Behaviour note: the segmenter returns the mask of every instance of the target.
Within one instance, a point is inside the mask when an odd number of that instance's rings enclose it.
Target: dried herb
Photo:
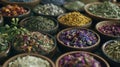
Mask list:
[[[107,44],[104,49],[106,54],[107,54],[108,57],[115,61],[120,63],[120,40],[113,40],[112,42],[112,40],[108,43]]]
[[[92,13],[100,17],[109,18],[119,18],[120,20],[120,10],[119,6],[116,6],[118,5],[111,3],[113,2],[105,1],[104,3],[100,4],[96,4],[91,6],[88,10]]]
[[[53,16],[57,16],[64,13],[64,10],[60,7],[56,5],[52,4],[45,4],[43,5],[39,5],[34,8],[33,11],[39,14],[48,15]]]
[[[54,46],[54,42],[52,38],[48,37],[48,36],[43,34],[39,32],[30,32],[29,36],[28,34],[22,35],[20,35],[16,36],[13,42],[14,47],[17,49],[19,49],[25,52],[32,52],[39,53],[45,55],[47,53],[49,53]]]
[[[100,31],[101,32],[107,35],[114,36],[120,36],[120,25],[116,24],[111,25],[107,24],[109,25],[103,25],[103,26],[98,28]]]
[[[82,47],[80,48],[84,47],[87,47],[95,44],[98,40],[97,36],[96,35],[96,34],[91,31],[89,31],[85,29],[70,29],[72,30],[63,31],[60,35],[59,37],[62,42],[66,45],[69,46],[78,47],[76,48]]]
[[[47,31],[52,30],[55,26],[55,22],[51,19],[40,16],[36,16],[38,17],[31,17],[24,21],[25,24],[23,26],[29,30],[36,31]]]
[[[74,10],[78,11],[81,10],[79,11],[83,10],[85,4],[83,2],[79,1],[74,1],[72,2],[67,3],[63,6],[67,9],[70,10]]]
[[[46,60],[45,59],[33,56],[28,56],[30,55],[22,57],[16,57],[18,58],[10,62],[8,67],[51,67],[50,63]]]
[[[62,15],[62,16],[58,18],[58,21],[62,24],[70,26],[83,26],[88,24],[92,21],[91,18],[87,17],[82,14],[78,12],[72,12],[68,13],[64,15]]]
[[[98,61],[92,56],[86,53],[82,52],[80,53],[75,53],[67,55],[66,55],[60,59],[59,64],[59,66],[57,67],[102,67],[99,61]]]
[[[0,53],[3,52],[4,52],[8,49],[9,45],[9,41],[7,40],[8,34],[0,34]]]

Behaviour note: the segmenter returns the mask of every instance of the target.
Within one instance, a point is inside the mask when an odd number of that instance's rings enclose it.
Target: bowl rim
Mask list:
[[[30,14],[31,13],[31,9],[29,7],[25,7],[17,5],[20,7],[22,7],[27,10],[27,12],[23,14],[15,16],[7,16],[1,15],[4,17],[10,18],[19,17],[25,16]],[[12,5],[14,5],[13,3]],[[0,8],[0,10],[1,10],[1,9]]]
[[[106,36],[113,37],[113,38],[119,38],[120,36],[109,35],[102,32],[98,28],[99,28],[98,26],[104,23],[108,24],[108,25],[112,25],[112,24],[119,24],[120,25],[120,22],[119,21],[100,21],[100,22],[98,22],[95,27],[98,32]],[[100,26],[101,27],[104,25]],[[113,23],[113,22],[115,22]],[[109,23],[109,24],[108,23]]]
[[[120,41],[120,39],[112,39],[114,40],[109,40],[104,43],[101,48],[104,55],[108,58],[114,62],[119,63],[120,63],[120,62],[118,62],[109,57],[106,53],[105,50],[104,50],[107,45],[111,42],[116,41]]]
[[[37,31],[48,32],[56,30],[59,26],[59,24],[57,20],[51,17],[40,16],[48,19],[49,19],[53,21],[55,25],[55,27],[49,30],[44,30],[46,31],[42,30],[35,30]],[[32,17],[27,17],[20,21],[19,24],[20,26],[24,27],[24,23],[25,24],[24,22],[27,20],[28,20],[33,17],[40,17],[38,16],[30,16]],[[27,21],[26,23],[28,23]]]
[[[34,56],[40,58],[41,58],[48,61],[52,67],[55,67],[55,65],[53,61],[46,57],[42,55],[33,53],[22,53],[24,54],[19,54],[12,57],[6,61],[3,65],[3,67],[7,67],[10,62],[13,61],[19,57],[29,56],[27,55],[31,56]]]
[[[54,49],[55,51],[57,47],[57,43],[55,37],[54,37],[51,35],[47,33],[43,32],[39,32],[40,33],[44,35],[46,35],[51,39],[53,40],[54,44],[52,45],[54,45],[52,49],[48,52],[46,53],[48,54],[54,51]],[[13,43],[13,48],[18,51],[25,53],[35,53],[33,52],[28,52],[16,49]],[[38,32],[39,31],[32,31],[34,32]],[[14,40],[11,42],[14,43]],[[46,55],[46,54],[45,53],[45,55]]]
[[[44,16],[51,17],[58,17],[60,15],[65,13],[66,11],[63,7],[53,4],[56,6],[62,9],[63,11],[63,13],[56,15],[47,15],[42,13],[38,13],[35,9],[38,7],[40,7],[44,5],[47,5],[45,4],[40,4],[36,6],[35,6],[32,11],[34,12],[32,13],[36,13],[35,14]],[[49,3],[47,4],[52,4],[50,3]]]
[[[82,50],[86,50],[99,46],[100,41],[100,37],[97,33],[92,30],[86,28],[76,27],[70,27],[72,28],[67,28],[60,31],[57,35],[57,40],[60,44],[60,45],[73,49]],[[76,47],[65,45],[59,38],[61,33],[68,30],[72,30],[73,29],[84,29],[90,31],[96,35],[98,39],[98,41],[93,45],[81,48],[82,47]]]
[[[107,18],[98,16],[92,13],[88,10],[89,7],[93,5],[102,4],[102,2],[92,2],[94,3],[89,3],[84,6],[84,9],[86,13],[92,16],[100,19],[109,20],[116,20],[116,21],[120,20],[120,18]]]
[[[64,13],[58,16],[57,19],[60,24],[70,27],[86,27],[92,24],[92,20],[91,18],[85,15],[84,15],[78,11],[72,11],[74,12],[78,12],[84,16],[85,16],[91,19],[91,21],[88,23],[84,25],[79,26],[75,26],[67,25],[59,21],[59,17],[60,19],[61,17],[70,13],[71,13],[73,12],[65,13]]]
[[[34,0],[27,2],[13,2],[6,0],[0,0],[3,2],[11,4],[28,4],[34,2],[40,2],[40,0]]]
[[[55,63],[56,67],[59,67],[59,60],[65,56],[71,54],[78,53],[82,53],[80,52],[86,53],[90,55],[99,59],[104,62],[107,67],[110,67],[109,63],[104,59],[96,54],[90,53],[92,52],[80,51],[71,51],[73,52],[69,52],[65,53],[58,57]]]

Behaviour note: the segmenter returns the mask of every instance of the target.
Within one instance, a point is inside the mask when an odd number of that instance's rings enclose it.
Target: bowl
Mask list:
[[[87,61],[85,62],[82,60],[83,58],[82,56],[84,56],[84,58],[89,58],[89,64],[88,65],[91,64],[90,58],[93,57],[92,60],[94,59],[94,60],[97,60],[95,62],[97,61],[96,65],[98,63],[99,65],[98,66],[95,66],[95,67],[99,67],[101,65],[101,67],[110,67],[110,66],[106,60],[103,59],[103,58],[97,55],[89,52],[85,52],[85,51],[72,51],[72,52],[68,52],[62,55],[57,59],[55,64],[56,64],[56,67],[65,67],[63,65],[65,65],[65,63],[62,63],[66,61],[66,65],[67,67],[73,66],[73,64],[77,63],[78,64],[78,66],[75,66],[75,67],[94,67],[94,66],[85,66],[86,64],[82,64],[82,63],[87,63]],[[87,57],[85,57],[86,55]],[[79,59],[77,59],[78,57]],[[77,60],[79,61],[77,62]],[[82,66],[82,65],[84,65],[84,66]],[[87,54],[85,55],[85,54]],[[74,57],[76,57],[74,58]],[[70,61],[68,62],[68,61]],[[69,66],[69,65],[71,65]],[[75,59],[76,58],[76,59]],[[84,60],[85,60],[85,59]],[[76,62],[75,61],[76,61]],[[79,64],[78,64],[79,63]],[[80,66],[81,65],[81,66]]]
[[[118,51],[119,47],[119,44],[118,44],[120,41],[120,39],[116,39],[112,40],[109,40],[105,42],[102,46],[102,51],[106,58],[109,62],[110,63],[116,67],[118,67],[120,64],[120,59],[119,61],[120,56],[119,53],[116,52]],[[117,46],[118,48],[117,50]],[[118,42],[118,43],[117,44],[117,42]],[[113,55],[114,55],[114,56],[113,57]]]
[[[3,18],[1,14],[0,17],[0,26],[3,26],[4,22],[3,24]]]
[[[38,54],[34,54],[34,53],[24,53],[24,54],[19,54],[19,55],[17,55],[7,60],[3,65],[2,67],[8,67],[10,62],[12,62],[17,59],[19,58],[19,59],[23,57],[26,57],[26,56],[33,56],[34,57],[40,58],[43,59],[47,61],[50,63],[51,67],[55,67],[55,64],[53,63],[53,61],[50,60],[49,58],[45,57],[46,56],[38,55]],[[41,64],[40,67],[42,67]],[[21,57],[19,58],[19,57]]]
[[[34,7],[33,12],[35,15],[40,16],[44,16],[56,18],[57,17],[61,14],[65,13],[67,11],[65,9],[59,6],[55,5],[51,3],[47,3],[49,4],[37,5],[38,6]]]
[[[103,3],[101,2],[95,2],[87,4],[86,4],[84,8],[86,13],[92,18],[99,21],[108,20],[113,20],[117,21],[120,20],[120,18],[108,18],[100,16],[98,16],[92,13],[88,10],[92,5],[99,5]]]
[[[2,1],[4,5],[11,4],[16,4],[20,6],[32,8],[31,9],[33,8],[40,3],[41,0],[33,0],[30,2],[11,2],[8,0],[0,0]]]
[[[77,27],[71,27],[73,28],[68,28],[61,31],[57,34],[57,36],[58,46],[61,51],[62,52],[77,51],[82,50],[86,51],[90,51],[94,50],[98,47],[100,42],[100,38],[98,34],[95,32],[89,29]]]
[[[58,21],[61,27],[66,28],[72,27],[76,27],[89,28],[90,27],[92,23],[92,19],[88,17],[83,15],[83,14],[80,13],[75,11],[76,12],[71,12],[59,15],[57,18]],[[71,20],[72,17],[74,19]],[[83,16],[83,17],[81,16],[82,14]],[[85,20],[88,19],[87,21]],[[79,21],[74,21],[77,20]],[[78,17],[79,15],[79,19]],[[84,21],[83,20],[84,17]],[[74,16],[75,15],[77,16]],[[64,20],[64,18],[65,18],[65,19]],[[69,19],[69,18],[70,18],[71,19]],[[66,21],[66,19],[67,19],[67,20]]]
[[[83,2],[79,1],[70,1],[72,2],[67,2],[62,6],[69,11],[78,11],[83,12],[84,10],[84,8],[85,4]]]
[[[13,46],[12,44],[13,50],[15,53],[15,54],[28,53],[35,53],[43,55],[48,57],[51,58],[53,57],[57,50],[57,46],[56,39],[52,36],[46,33],[34,31],[35,32],[31,32],[27,35],[22,36],[24,37],[20,37],[23,35],[16,36],[14,40],[12,42]],[[50,46],[48,48],[48,45],[52,45]],[[41,38],[38,40],[36,39]],[[20,44],[22,43],[25,45]],[[36,36],[37,35],[39,36]],[[45,42],[47,43],[44,43]],[[39,46],[40,45],[42,46]]]
[[[28,17],[20,21],[20,22],[19,24],[21,27],[24,27],[27,28],[28,30],[30,30],[30,31],[39,31],[39,32],[44,32],[53,35],[57,33],[57,32],[59,25],[58,23],[57,20],[55,20],[54,18],[44,17],[44,16],[33,16],[33,17]],[[33,28],[27,27],[28,25],[27,25],[28,23],[31,24],[30,22],[34,22],[34,23],[31,23],[34,24],[36,22],[38,26],[39,25],[39,23],[37,23],[37,22],[45,22],[45,21],[39,19],[38,21],[37,17],[40,17],[46,19],[52,20],[55,26],[51,30],[50,28],[48,30],[45,30],[45,29],[39,29],[39,28],[35,28],[34,25],[30,27],[33,27]],[[36,20],[36,21],[35,20]],[[46,21],[47,22],[47,21]],[[50,21],[49,21],[50,22]],[[41,24],[41,23],[40,24]],[[29,29],[30,28],[30,29]]]
[[[104,40],[117,39],[120,38],[120,35],[119,35],[119,26],[120,26],[120,22],[119,21],[101,21],[101,22],[99,22],[96,24],[96,29],[102,38],[106,38]],[[118,29],[115,29],[113,30],[112,28],[115,27],[115,24],[117,27],[116,28],[118,27]],[[114,32],[114,35],[113,34],[111,34],[111,31],[113,31]],[[107,27],[106,26],[108,26],[109,29],[108,29],[108,32],[107,32]],[[117,33],[115,33],[115,30],[118,32],[118,34]],[[103,32],[103,30],[106,30]],[[112,29],[111,31],[109,30]],[[104,28],[102,28],[104,26]],[[114,26],[113,25],[114,25]],[[112,26],[113,26],[113,27]],[[106,27],[106,28],[105,28]],[[116,35],[115,35],[116,34]]]
[[[4,24],[9,24],[10,26],[11,22],[13,22],[12,18],[19,18],[19,21],[18,22],[24,18],[30,16],[31,10],[31,9],[27,7],[23,7],[23,10],[24,8],[27,12],[23,14],[19,15],[14,16],[16,15],[7,16],[9,15],[3,15],[3,12],[2,15],[4,19]],[[22,6],[15,5],[13,6],[21,7]],[[8,5],[5,7],[12,6],[14,5]],[[1,11],[2,13],[2,8]],[[3,8],[4,10],[4,7]]]

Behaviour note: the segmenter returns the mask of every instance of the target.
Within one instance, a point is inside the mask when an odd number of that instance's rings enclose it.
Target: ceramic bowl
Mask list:
[[[19,57],[32,56],[36,57],[41,58],[48,61],[50,63],[51,67],[55,67],[55,64],[52,62],[54,61],[52,61],[48,58],[44,56],[38,54],[30,53],[23,53],[25,54],[21,54],[14,56],[6,61],[3,65],[2,67],[9,67],[9,63],[14,61],[15,60]],[[40,67],[41,67],[41,66],[40,65]]]
[[[99,45],[100,41],[100,36],[95,32],[91,30],[86,28],[74,27],[72,28],[68,28],[61,31],[57,34],[57,38],[58,44],[59,49],[63,52],[76,51],[80,50],[89,51],[95,50]],[[88,46],[80,47],[82,46],[76,47],[75,48],[73,44],[73,46],[71,45],[66,45],[65,42],[62,41],[60,37],[64,37],[62,36],[61,35],[61,34],[67,31],[71,31],[72,30],[80,30],[78,31],[83,30],[85,30],[93,33],[94,34],[95,34],[96,39],[97,37],[97,42],[96,40],[95,44]],[[79,37],[81,35],[76,35]],[[83,32],[83,34],[84,34],[84,33]],[[67,37],[67,34],[66,35]],[[72,35],[72,34],[71,33],[71,35]],[[67,41],[66,40],[66,42],[67,42]],[[71,40],[71,42],[72,42],[72,41]],[[87,45],[87,44],[86,43],[86,45]]]
[[[95,54],[89,52],[81,51],[71,51],[73,52],[68,52],[62,55],[57,59],[55,65],[56,63],[56,67],[65,67],[60,64],[60,63],[64,61],[60,61],[61,59],[66,58],[68,61],[69,59],[65,56],[70,55],[72,55],[77,53],[78,55],[79,53],[82,54],[80,53],[85,54],[83,53],[90,55],[91,56],[99,62],[100,62],[101,66],[102,67],[110,67],[110,66],[106,60],[105,60],[101,57]],[[72,59],[71,57],[70,59]],[[74,62],[74,61],[73,60],[73,62]],[[72,65],[72,62],[71,63]]]

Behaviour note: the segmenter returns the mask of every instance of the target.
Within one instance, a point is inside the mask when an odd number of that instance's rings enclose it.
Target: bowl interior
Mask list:
[[[42,34],[47,35],[49,38],[52,39],[53,41],[55,43],[53,44],[54,45],[53,48],[47,52],[44,53],[43,52],[40,53],[40,52],[34,52],[34,53],[42,54],[42,55],[47,55],[50,54],[51,52],[56,51],[56,47],[57,47],[56,39],[51,35],[43,32],[41,32]],[[27,53],[27,51],[24,51],[21,48],[19,48],[19,46],[18,47],[14,46],[14,44],[13,45],[14,50],[16,50],[17,52],[19,52],[19,53]],[[14,38],[12,43],[14,43]],[[43,49],[42,51],[44,51]],[[32,53],[32,51],[30,53]],[[19,45],[19,44],[18,44]]]
[[[27,7],[22,7],[27,10],[27,12],[23,14],[15,16],[3,16],[4,20],[4,24],[8,24],[11,25],[12,19],[13,18],[19,18],[19,21],[18,22],[20,22],[20,20],[24,19],[26,17],[30,16],[31,10],[31,9]]]
[[[49,30],[30,30],[32,31],[36,31],[49,32],[57,29],[59,25],[57,21],[58,20],[56,20],[53,18],[52,18],[41,16],[42,17],[47,18],[53,21],[55,25],[55,27]],[[31,23],[28,21],[32,18],[38,17],[36,16],[32,17],[28,17],[20,21],[19,25],[23,27],[25,27],[26,22],[27,23]]]
[[[59,21],[59,17],[60,18],[70,13],[66,13],[59,15],[57,18],[58,22],[62,25],[66,27],[81,27],[85,28],[86,26],[86,28],[90,26],[92,23],[92,19],[89,23],[79,26],[73,26],[65,24],[64,23]],[[86,15],[86,17],[87,17],[87,16]]]
[[[95,32],[89,29],[77,27],[71,27],[73,28],[68,28],[61,31],[57,34],[57,39],[59,43],[60,41],[61,45],[62,45],[69,48],[73,48],[74,50],[74,48],[79,50],[80,49],[86,50],[87,49],[93,48],[99,45],[100,40],[100,36]],[[60,36],[62,32],[73,30],[75,30],[73,29],[78,30],[84,29],[91,32],[95,34],[98,39],[96,43],[93,45],[81,48],[82,47],[76,47],[65,45],[63,41],[60,40]]]
[[[54,17],[55,18],[61,14],[55,15],[47,15],[42,13],[38,13],[37,9],[36,11],[35,9],[39,8],[37,7],[42,7],[44,5],[39,5],[35,6],[35,7],[33,10],[33,12],[37,15],[50,17]],[[60,8],[63,10],[63,14],[64,13],[67,11],[65,9],[59,6],[57,7]]]
[[[67,2],[63,6],[65,9],[67,9],[68,11],[80,11],[81,12],[84,11],[84,6],[86,5],[82,2],[78,0],[78,1],[71,1],[71,2]],[[79,7],[80,9],[75,9],[75,6],[82,4],[82,5]],[[74,8],[68,8],[73,5]],[[77,2],[79,2],[77,3]],[[76,5],[75,4],[76,3]],[[73,4],[74,3],[74,4]]]
[[[67,55],[78,53],[83,53],[81,52],[86,53],[91,56],[92,56],[98,61],[99,61],[102,66],[103,67],[110,67],[107,61],[105,60],[101,57],[95,54],[89,52],[81,51],[72,51],[74,52],[69,52],[62,55],[56,60],[56,67],[60,67],[60,64],[59,63],[61,59]]]
[[[31,9],[27,7],[22,7],[27,10],[27,12],[23,14],[15,16],[5,16],[3,15],[4,18],[21,18],[26,16],[30,14],[31,10]]]
[[[118,40],[110,40],[104,43],[102,47],[102,51],[104,54],[106,56],[111,60],[117,63],[120,63],[120,62],[118,62],[114,60],[107,55],[106,51],[105,50],[107,45],[108,47],[109,43],[113,43],[115,41],[120,41],[120,39],[116,39]]]
[[[116,24],[120,26],[120,22],[118,21],[102,21],[98,23],[97,22],[96,29],[97,31],[104,35],[115,38],[116,37],[120,37],[120,36],[116,36],[108,34],[106,34],[100,31],[99,28],[101,28],[103,26],[107,25],[111,25]]]
[[[85,6],[84,8],[87,13],[94,18],[96,18],[100,20],[120,20],[120,18],[107,18],[98,16],[92,13],[88,10],[92,5],[98,5],[103,3],[101,2],[92,2],[94,3],[90,3],[86,5]]]
[[[41,58],[48,61],[50,63],[51,67],[55,67],[54,63],[48,58],[41,55],[36,54],[32,53],[23,53],[25,54],[20,54],[13,57],[6,61],[3,65],[3,67],[8,67],[9,63],[15,60],[19,57],[29,56],[27,55],[31,56],[34,56],[40,58]]]

